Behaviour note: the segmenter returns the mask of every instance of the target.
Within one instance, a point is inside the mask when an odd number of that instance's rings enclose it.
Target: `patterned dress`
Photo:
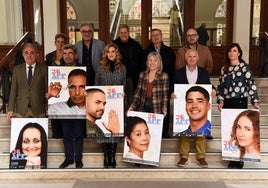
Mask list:
[[[221,74],[219,78],[219,82],[220,84],[217,89],[217,100],[224,100],[224,98],[228,99],[233,98],[244,98],[250,96],[251,102],[252,104],[257,103],[259,102],[259,98],[258,96],[257,89],[252,72],[252,71],[249,65],[244,62],[241,62],[234,66],[230,66],[227,73],[224,73],[224,66],[221,70]]]

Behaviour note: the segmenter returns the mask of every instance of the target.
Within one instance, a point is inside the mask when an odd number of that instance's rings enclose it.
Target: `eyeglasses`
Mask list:
[[[84,34],[91,34],[92,32],[92,30],[82,30],[81,33]]]
[[[191,34],[186,36],[188,37],[186,38],[190,38],[197,37],[197,34]]]

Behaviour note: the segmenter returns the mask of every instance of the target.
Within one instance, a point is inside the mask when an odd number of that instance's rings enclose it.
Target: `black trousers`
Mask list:
[[[223,108],[241,109],[247,109],[248,107],[248,99],[246,98],[231,98],[229,99],[224,99],[224,103]]]
[[[63,140],[65,152],[65,155],[66,159],[71,160],[78,159],[82,159],[83,147],[83,145],[86,127],[86,120],[84,119],[61,119],[61,123],[63,132]]]

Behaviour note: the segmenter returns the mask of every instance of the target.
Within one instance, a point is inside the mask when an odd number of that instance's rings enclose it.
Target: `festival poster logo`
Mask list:
[[[163,124],[163,118],[164,118],[162,114],[146,113],[145,112],[129,111],[127,115],[126,125],[125,130],[125,136],[123,156],[123,161],[132,163],[136,163],[148,165],[159,166],[160,162],[161,143]]]
[[[222,160],[241,161],[248,161],[259,162],[261,161],[260,142],[259,113],[257,110],[239,109],[222,109],[221,114],[221,123],[222,145]]]
[[[10,152],[10,160],[9,169],[43,169],[47,168],[47,150],[48,140],[47,136],[48,132],[48,118],[11,118],[11,129]]]
[[[96,123],[103,132],[104,133],[106,137],[111,137],[111,132],[107,130],[104,126],[104,123],[108,124],[109,122],[109,115],[113,110],[117,115],[118,119],[120,128],[119,135],[117,135],[123,137],[124,133],[124,93],[123,86],[121,85],[116,85],[118,86],[111,85],[113,86],[87,86],[86,89],[98,88],[104,92],[106,97],[106,103],[104,112],[101,118],[97,120],[96,119]]]
[[[207,90],[210,95],[210,101],[209,101],[212,107],[212,99],[211,95],[212,89],[212,85],[206,84],[197,85],[193,84],[175,84],[174,87],[174,93],[176,96],[176,98],[174,100],[174,106],[173,125],[173,136],[177,136],[184,131],[188,129],[190,122],[189,123],[189,118],[185,109],[186,103],[185,99],[186,91],[193,86],[200,86]],[[208,119],[211,123],[211,108],[208,112]],[[208,128],[211,130],[211,125],[210,123]],[[209,136],[211,135],[207,135],[205,136]]]
[[[50,97],[48,100],[48,117],[51,119],[75,119],[80,118],[84,119],[85,117],[84,111],[80,112],[79,110],[71,109],[70,110],[67,106],[65,107],[59,105],[62,103],[66,103],[70,97],[68,85],[68,76],[71,71],[75,69],[81,69],[85,71],[86,71],[86,67],[68,66],[49,66],[48,69],[48,84],[59,82],[60,83],[62,87],[57,97]]]

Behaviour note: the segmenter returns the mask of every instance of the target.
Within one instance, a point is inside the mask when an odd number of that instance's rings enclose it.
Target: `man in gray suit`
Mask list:
[[[10,120],[12,116],[23,117],[45,117],[47,108],[47,101],[45,97],[45,93],[47,92],[48,82],[47,84],[48,77],[47,66],[39,63],[37,63],[38,55],[38,50],[36,45],[32,43],[27,43],[23,46],[22,53],[23,57],[25,61],[25,63],[20,64],[14,67],[12,75],[11,89],[9,98],[8,107],[7,118]],[[30,68],[32,70],[29,72]]]
[[[87,68],[87,85],[90,86],[94,85],[95,76],[95,72],[100,64],[100,63],[102,56],[103,51],[105,44],[103,41],[99,40],[93,38],[94,30],[92,25],[87,23],[81,25],[80,30],[82,36],[82,40],[76,43],[75,48],[76,46],[78,58],[77,59],[78,65],[86,66]]]

